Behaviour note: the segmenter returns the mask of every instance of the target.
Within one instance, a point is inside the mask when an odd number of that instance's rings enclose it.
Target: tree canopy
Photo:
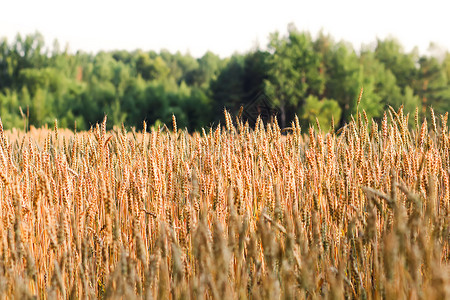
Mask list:
[[[357,50],[344,41],[335,42],[331,36],[319,33],[316,38],[289,25],[285,35],[276,32],[271,35],[266,50],[257,49],[222,59],[211,51],[196,59],[189,54],[138,50],[132,51],[110,51],[93,54],[81,52],[71,53],[66,49],[62,50],[56,40],[51,47],[46,44],[42,35],[37,32],[24,37],[20,35],[10,42],[4,38],[0,40],[0,116],[6,128],[23,127],[25,117],[29,125],[40,126],[53,123],[57,118],[60,125],[71,128],[86,129],[108,115],[109,126],[122,124],[142,128],[143,120],[151,125],[171,122],[172,114],[176,115],[179,127],[195,131],[222,120],[224,107],[235,114],[262,93],[279,112],[278,118],[282,126],[288,125],[296,114],[304,125],[333,116],[336,124],[345,124],[356,110],[356,103],[362,86],[364,93],[358,109],[364,109],[370,118],[379,118],[388,105],[395,107],[403,106],[410,111],[418,107],[423,114],[427,106],[432,106],[437,114],[450,110],[450,53],[446,52],[445,57],[419,55],[417,51],[405,52],[400,43],[394,39],[376,40],[375,45]]]

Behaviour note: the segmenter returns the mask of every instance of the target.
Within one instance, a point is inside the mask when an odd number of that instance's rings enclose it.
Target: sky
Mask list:
[[[56,38],[63,49],[67,44],[71,53],[79,50],[95,53],[101,50],[132,50],[141,49],[145,51],[166,49],[172,52],[189,53],[196,57],[200,57],[208,50],[226,58],[236,52],[244,53],[257,47],[265,49],[270,33],[277,31],[286,35],[288,23],[292,23],[301,31],[309,31],[314,38],[320,31],[331,36],[337,41],[343,40],[352,43],[355,49],[359,50],[362,45],[373,45],[377,38],[396,37],[408,52],[417,46],[421,54],[433,54],[427,51],[431,41],[439,46],[435,52],[450,50],[450,19],[449,14],[450,2],[446,0],[409,1],[397,0],[379,0],[375,1],[357,0],[316,0],[304,1],[280,0],[276,1],[232,0],[223,1],[209,0],[191,0],[179,1],[169,0],[149,1],[129,0],[125,1],[105,0],[0,0],[0,38],[5,37],[11,42],[18,33],[24,35],[39,31],[44,37],[47,45],[51,47]]]

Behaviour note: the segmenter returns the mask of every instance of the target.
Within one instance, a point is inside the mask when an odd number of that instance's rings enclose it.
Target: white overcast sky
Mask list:
[[[289,23],[293,22],[299,30],[307,30],[314,36],[321,30],[332,35],[336,41],[343,40],[353,43],[355,49],[359,51],[361,45],[375,42],[377,38],[392,36],[399,39],[406,51],[412,50],[414,46],[418,46],[421,53],[426,53],[430,42],[435,42],[446,50],[450,50],[450,1],[446,0],[409,1],[397,0],[379,0],[375,1],[355,0],[318,0],[301,1],[281,0],[277,1],[231,0],[224,1],[206,0],[190,0],[178,1],[170,0],[148,1],[130,0],[124,1],[102,0],[0,0],[0,37],[6,37],[11,42],[17,33],[26,34],[38,31],[44,35],[47,45],[51,47],[56,37],[62,48],[68,43],[71,51],[82,50],[89,52],[120,49],[133,50],[138,49],[158,51],[163,48],[173,52],[177,51],[188,52],[197,57],[210,50],[222,57],[228,56],[237,51],[242,53],[251,49],[258,44],[263,48],[266,46],[269,34],[277,30],[285,34]]]

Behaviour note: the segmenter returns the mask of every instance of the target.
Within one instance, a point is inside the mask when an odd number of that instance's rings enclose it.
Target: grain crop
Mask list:
[[[304,129],[296,118],[289,128],[280,129],[276,121],[265,125],[259,118],[254,128],[225,112],[226,126],[217,126],[190,133],[177,127],[175,115],[172,127],[146,128],[140,132],[118,128],[106,131],[107,119],[85,132],[72,132],[59,129],[56,121],[53,129],[34,129],[26,132],[0,130],[0,299],[33,299],[142,299],[446,299],[450,299],[450,229],[449,225],[450,183],[450,136],[447,126],[448,114],[421,119],[416,110],[413,128],[409,127],[409,116],[401,110],[388,109],[379,124],[362,112],[355,115],[351,122],[338,130],[321,131],[320,124]]]

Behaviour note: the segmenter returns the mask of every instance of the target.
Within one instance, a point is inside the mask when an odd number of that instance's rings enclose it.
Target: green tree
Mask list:
[[[326,81],[324,93],[323,92],[324,97],[337,100],[342,110],[342,117],[341,126],[343,121],[348,120],[349,116],[355,111],[356,103],[362,84],[360,76],[361,69],[357,55],[351,46],[342,42],[340,42],[331,46],[324,56],[324,65],[326,76]]]
[[[141,53],[138,57],[136,64],[136,69],[139,74],[146,80],[162,80],[166,79],[170,72],[169,68],[161,57],[159,56],[152,58],[146,53]]]
[[[410,85],[416,79],[417,73],[416,63],[418,59],[417,49],[410,53],[404,53],[404,50],[399,41],[393,38],[388,38],[384,40],[378,39],[374,53],[377,60],[384,64],[385,67],[392,72],[396,79],[397,85],[403,90],[405,87]]]
[[[268,78],[268,73],[269,67],[267,61],[270,53],[264,51],[258,50],[254,50],[256,51],[245,54],[244,68],[243,85],[244,85],[243,89],[245,94],[244,102],[252,101],[260,92],[264,90],[265,82]]]
[[[273,54],[268,58],[268,78],[265,82],[265,92],[273,101],[280,111],[281,124],[284,128],[288,117],[292,117],[292,113],[288,116],[288,107],[291,111],[295,111],[303,105],[304,101],[308,94],[318,95],[322,93],[324,87],[325,79],[323,75],[320,71],[320,56],[314,50],[311,38],[308,34],[299,32],[296,28],[291,25],[288,29],[288,36],[280,38],[279,33],[271,34],[269,45],[269,52]]]
[[[326,130],[330,128],[332,119],[337,120],[341,119],[341,113],[342,111],[337,101],[330,99],[326,99],[326,98],[319,100],[316,96],[310,95],[305,100],[304,104],[300,110],[300,115],[303,122],[310,126],[316,124],[316,117],[319,122],[321,129]]]
[[[362,70],[364,93],[360,106],[368,112],[369,117],[381,117],[381,112],[385,110],[389,105],[395,108],[399,108],[402,104],[408,111],[412,111],[420,104],[419,99],[413,92],[412,88],[408,86],[403,88],[398,85],[396,77],[386,65],[378,60],[374,52],[366,49],[360,54],[360,59]]]
[[[445,67],[445,64],[440,64],[436,57],[430,57],[422,56],[419,60],[420,67],[418,72],[419,74],[415,86],[415,90],[421,99],[422,101],[422,112],[425,113],[427,106],[432,106],[438,113],[444,113],[450,109],[450,88]]]
[[[244,57],[240,55],[233,55],[215,81],[211,82],[211,89],[214,101],[214,115],[222,115],[224,108],[236,112],[242,104],[243,105],[245,95],[244,86]]]
[[[198,68],[192,70],[186,74],[186,83],[189,85],[198,87],[202,88],[206,90],[209,88],[210,82],[216,80],[224,64],[221,60],[219,56],[209,51],[199,59],[198,60]]]
[[[19,99],[20,95],[16,91],[12,91],[9,89],[4,89],[0,94],[0,114],[3,125],[5,129],[20,128],[24,128],[24,121],[20,114],[19,106]]]
[[[172,72],[174,73],[173,77],[178,80],[177,81],[179,85],[182,82],[188,82],[188,80],[189,74],[198,68],[199,68],[199,64],[197,60],[189,54],[183,55],[179,52],[177,52],[173,57],[173,62],[177,71]]]

